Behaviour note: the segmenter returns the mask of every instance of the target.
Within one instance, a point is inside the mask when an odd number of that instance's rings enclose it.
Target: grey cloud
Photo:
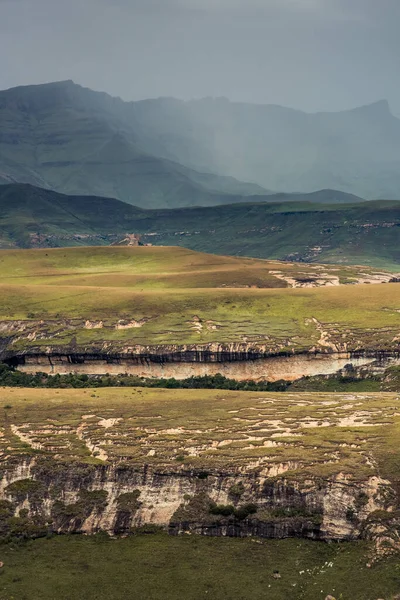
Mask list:
[[[185,98],[223,95],[235,100],[283,104],[311,111],[342,109],[387,97],[395,111],[400,112],[399,56],[400,50],[397,28],[400,16],[400,3],[396,0],[255,0],[84,0],[0,0],[0,87],[70,78],[84,85],[130,99],[167,95]]]

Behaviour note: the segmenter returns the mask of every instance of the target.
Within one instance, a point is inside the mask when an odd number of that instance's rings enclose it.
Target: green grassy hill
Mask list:
[[[364,264],[398,271],[400,264],[400,202],[384,201],[334,205],[299,201],[275,203],[258,202],[209,207],[168,210],[144,210],[113,199],[88,196],[67,196],[28,185],[11,184],[0,186],[0,247],[57,247],[83,245],[108,245],[123,238],[125,233],[142,233],[145,242],[157,245],[178,245],[205,252],[316,263]],[[315,194],[301,197],[315,200]]]
[[[53,246],[88,244],[108,244],[107,238],[101,237],[112,232],[118,235],[130,230],[145,212],[140,209],[117,200],[90,196],[68,196],[26,184],[0,185],[0,247],[29,247],[36,244],[32,236],[45,235],[48,241],[43,244]]]
[[[367,280],[371,282],[387,281],[392,277],[391,273],[367,267],[358,266],[316,265],[214,255],[197,252],[181,247],[141,247],[113,246],[109,247],[79,247],[64,249],[3,250],[0,254],[1,284],[64,285],[114,287],[149,289],[161,288],[165,289],[216,288],[274,288],[335,286],[362,283]]]
[[[178,243],[196,250],[257,257],[263,257],[310,262],[321,262],[353,264],[366,264],[391,267],[397,271],[400,263],[400,202],[379,201],[358,204],[330,205],[319,205],[305,202],[276,204],[258,203],[188,210],[184,209],[170,213],[163,211],[149,214],[150,218],[143,222],[141,231],[145,231],[144,225],[157,235],[146,238],[154,243],[169,245]]]

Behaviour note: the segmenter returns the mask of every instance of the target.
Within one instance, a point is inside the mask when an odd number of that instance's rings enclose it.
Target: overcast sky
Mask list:
[[[387,98],[394,112],[400,116],[400,0],[0,0],[0,88],[67,79],[129,100],[163,96],[194,98],[209,96],[225,96],[233,100],[263,103],[275,103],[311,111],[320,110],[339,110]]]

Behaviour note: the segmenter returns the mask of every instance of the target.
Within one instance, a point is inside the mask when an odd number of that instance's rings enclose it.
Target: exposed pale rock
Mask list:
[[[102,329],[104,326],[103,321],[91,321],[87,320],[84,325],[85,329]]]

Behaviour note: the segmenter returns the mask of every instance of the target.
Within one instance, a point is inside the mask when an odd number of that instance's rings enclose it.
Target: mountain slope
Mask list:
[[[195,206],[247,200],[247,196],[271,194],[268,190],[306,193],[321,189],[333,189],[367,198],[400,198],[400,120],[393,116],[386,101],[342,112],[309,114],[280,106],[241,104],[213,98],[186,102],[168,98],[135,102],[126,102],[67,81],[49,84],[16,88],[0,92],[0,182],[25,182],[71,194],[90,194],[115,197],[146,208]]]
[[[400,202],[379,201],[348,204],[318,204],[304,201],[308,196],[300,196],[303,201],[268,203],[263,202],[168,210],[144,210],[113,199],[88,196],[68,196],[26,185],[11,184],[0,186],[0,247],[18,247],[92,245],[107,245],[123,238],[125,233],[142,233],[145,242],[157,245],[179,245],[196,250],[215,253],[310,262],[324,262],[350,264],[367,264],[399,270],[400,262]],[[311,193],[309,199],[316,198]]]
[[[157,147],[157,152],[194,168],[207,169],[256,182],[271,189],[290,191],[308,191],[329,187],[369,198],[399,198],[400,191],[400,120],[392,116],[386,100],[344,112],[310,114],[278,106],[234,103],[224,99],[206,99],[186,102],[169,99],[162,99],[131,104],[131,111],[148,129],[153,136],[154,144],[149,149]]]
[[[73,194],[91,194],[112,196],[147,208],[207,205],[219,202],[219,193],[223,203],[226,192],[241,195],[267,193],[257,185],[240,183],[232,178],[200,173],[167,159],[154,156],[143,149],[145,136],[142,125],[134,120],[125,118],[121,109],[124,103],[108,96],[87,90],[69,81],[44,85],[23,87],[0,92],[0,183],[15,182],[29,183]]]
[[[68,196],[48,190],[35,187],[29,184],[11,184],[0,186],[0,246],[14,246],[29,247],[34,244],[32,236],[36,237],[41,235],[52,236],[59,240],[72,235],[86,235],[98,237],[111,231],[124,233],[142,213],[147,214],[143,210],[117,200],[93,196]]]

